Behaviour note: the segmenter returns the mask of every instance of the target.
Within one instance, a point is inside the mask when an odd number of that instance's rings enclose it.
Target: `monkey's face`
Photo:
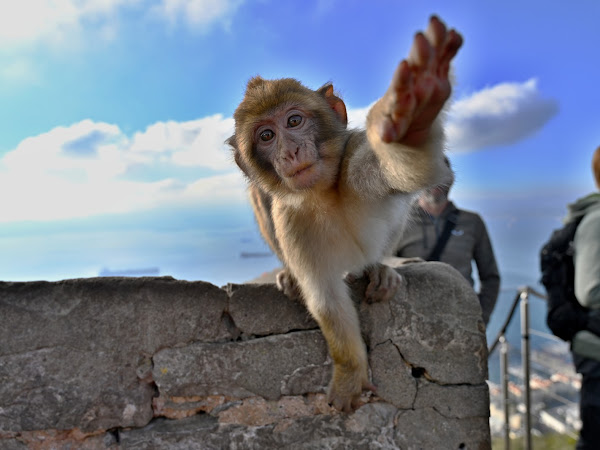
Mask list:
[[[267,119],[258,123],[254,131],[253,138],[256,158],[262,162],[263,167],[271,166],[278,176],[289,189],[294,190],[310,189],[320,180],[323,162],[320,156],[317,141],[315,118],[307,111],[294,105],[278,109],[269,115]]]
[[[330,84],[316,91],[310,90],[293,79],[265,80],[258,76],[250,80],[243,100],[234,113],[235,133],[227,142],[233,147],[236,162],[251,182],[258,185],[264,190],[275,195],[314,189],[326,189],[333,185],[338,174],[340,158],[344,148],[346,125],[346,111],[342,100],[333,94],[333,88]]]

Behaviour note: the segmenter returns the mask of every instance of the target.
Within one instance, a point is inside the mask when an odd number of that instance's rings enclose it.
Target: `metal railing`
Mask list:
[[[529,300],[531,295],[546,300],[547,296],[528,286],[517,288],[517,293],[511,306],[510,311],[491,346],[488,353],[490,357],[499,345],[503,416],[504,414],[504,426],[503,431],[506,450],[510,450],[509,383],[508,375],[509,369],[507,330],[516,312],[518,304],[520,306],[521,328],[521,360],[523,376],[523,400],[524,406],[523,417],[524,439],[524,449],[532,450],[532,438],[531,434],[532,428],[531,416],[532,412],[531,397],[531,359],[530,334],[538,335],[546,338],[557,339],[553,336],[530,329],[529,312]]]

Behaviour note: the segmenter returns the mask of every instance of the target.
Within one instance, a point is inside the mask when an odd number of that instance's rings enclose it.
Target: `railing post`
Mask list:
[[[509,403],[508,376],[508,346],[504,333],[499,337],[500,347],[500,364],[501,376],[504,417],[504,446],[505,450],[510,450],[510,426]]]
[[[524,424],[525,450],[532,450],[531,434],[531,406],[530,383],[530,353],[529,330],[529,316],[528,291],[524,290],[520,295],[521,299],[520,309],[521,315],[521,346],[524,388],[524,401],[525,405]]]

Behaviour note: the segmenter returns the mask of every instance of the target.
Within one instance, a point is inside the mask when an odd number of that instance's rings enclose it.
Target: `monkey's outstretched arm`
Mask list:
[[[450,62],[462,44],[462,37],[454,30],[448,31],[443,23],[437,17],[433,16],[425,33],[420,32],[416,34],[409,57],[400,63],[385,94],[371,109],[367,118],[367,134],[368,146],[363,146],[355,152],[353,165],[370,171],[367,162],[377,162],[385,182],[389,188],[403,192],[413,192],[444,179],[443,174],[447,172],[442,156],[443,148],[443,131],[440,114],[451,92],[449,77]],[[366,153],[370,151],[374,152],[376,159]]]

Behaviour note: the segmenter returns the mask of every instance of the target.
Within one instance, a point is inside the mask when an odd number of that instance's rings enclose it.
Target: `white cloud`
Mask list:
[[[184,205],[199,207],[204,204],[227,203],[245,201],[245,182],[233,162],[224,140],[233,133],[233,120],[217,115],[187,122],[159,122],[128,138],[116,125],[85,120],[67,127],[58,127],[45,133],[23,140],[17,147],[0,158],[0,211],[0,223],[24,220],[48,220],[65,219],[111,213],[128,213],[167,206]],[[128,169],[136,166],[138,174],[147,170],[153,175],[150,180],[134,180],[128,176]],[[189,182],[190,173],[196,170],[199,174]]]
[[[0,49],[28,46],[38,43],[45,45],[66,45],[71,46],[79,43],[84,33],[93,33],[94,37],[109,40],[115,39],[120,14],[125,10],[133,10],[143,18],[151,16],[156,17],[174,27],[183,21],[190,29],[204,30],[216,23],[228,27],[233,16],[244,0],[25,0],[9,1],[0,1]]]
[[[214,23],[222,23],[225,27],[229,26],[232,17],[244,0],[162,0],[156,8],[156,12],[167,19],[169,23],[173,25],[183,21],[191,28],[199,30],[205,30]]]
[[[452,105],[448,115],[447,130],[447,144],[450,151],[457,152],[464,152],[473,151],[495,146],[503,146],[512,144],[531,135],[543,127],[558,112],[558,105],[554,100],[543,98],[539,92],[536,79],[531,79],[523,83],[503,83],[479,91],[466,98],[458,100]]]
[[[196,120],[184,122],[159,122],[150,126],[143,132],[135,133],[131,147],[131,151],[147,156],[151,154],[163,154],[163,161],[167,156],[173,164],[183,166],[199,166],[217,170],[225,169],[231,166],[230,153],[225,141],[233,132],[234,123],[232,118],[224,119],[222,115],[219,114]]]
[[[19,174],[20,176],[33,177],[48,175],[58,175],[62,178],[93,179],[104,179],[113,177],[123,172],[126,167],[126,162],[120,158],[119,150],[126,139],[115,125],[85,120],[69,127],[59,127],[38,136],[28,138],[21,142],[15,150],[7,153],[0,162],[0,167],[8,170],[10,174]]]
[[[0,2],[0,46],[10,46],[28,44],[40,41],[54,44],[68,42],[71,35],[80,31],[87,21],[98,21],[102,29],[106,26],[105,22],[111,20],[114,12],[124,5],[131,5],[131,1],[125,0],[21,0]]]
[[[374,103],[373,103],[367,107],[361,108],[352,108],[347,110],[348,120],[348,128],[365,128],[367,114]]]

